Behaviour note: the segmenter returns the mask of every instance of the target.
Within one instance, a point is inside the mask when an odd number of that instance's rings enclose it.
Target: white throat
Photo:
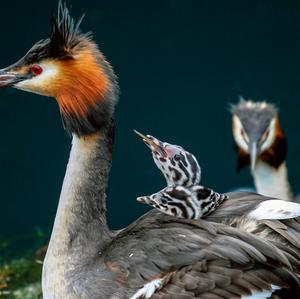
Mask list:
[[[110,240],[109,230],[106,224],[105,213],[105,189],[107,182],[111,161],[111,152],[109,148],[107,138],[99,133],[99,135],[87,139],[83,138],[79,138],[74,135],[72,148],[60,197],[58,208],[50,241],[43,267],[42,281],[43,299],[79,298],[72,295],[69,287],[72,283],[73,278],[77,280],[83,265],[98,257],[102,247]]]
[[[257,192],[263,195],[278,198],[284,200],[292,200],[293,195],[291,189],[288,179],[287,170],[285,162],[282,163],[277,169],[269,165],[261,160],[258,160],[254,172],[252,173],[254,180],[255,187]]]

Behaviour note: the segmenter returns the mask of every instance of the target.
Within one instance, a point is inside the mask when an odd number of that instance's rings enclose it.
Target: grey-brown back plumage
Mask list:
[[[229,219],[235,217],[241,217],[247,214],[251,211],[255,209],[258,205],[266,200],[266,197],[261,196],[256,193],[252,192],[244,192],[233,192],[225,193],[229,200],[224,201],[219,208],[214,211],[209,217],[208,219],[211,221],[219,222],[225,219]],[[272,198],[267,198],[270,199]]]
[[[265,240],[247,232],[226,225],[200,220],[194,220],[178,219],[152,211],[118,234],[110,246],[105,259],[107,263],[116,261],[115,270],[127,278],[126,284],[132,288],[139,288],[152,279],[168,275],[164,286],[152,298],[212,298],[217,299],[220,294],[225,298],[232,298],[250,294],[250,289],[263,290],[273,284],[280,286],[297,286],[299,282],[290,259],[286,257],[285,252]]]

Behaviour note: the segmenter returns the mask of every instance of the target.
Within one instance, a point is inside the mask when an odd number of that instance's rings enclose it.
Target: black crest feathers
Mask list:
[[[71,16],[69,10],[63,2],[59,1],[58,7],[58,11],[57,16],[52,15],[51,20],[51,31],[49,37],[46,39],[41,40],[36,43],[18,63],[20,65],[26,64],[35,63],[45,58],[72,59],[75,49],[79,49],[81,45],[84,46],[86,40],[91,41],[91,32],[81,33],[80,28],[79,28],[84,16],[84,15],[76,22]]]
[[[66,5],[66,4],[59,0],[58,8],[58,12],[56,18],[53,14],[51,17],[51,24],[52,30],[49,39],[49,56],[61,58],[72,58],[72,50],[81,43],[84,39],[89,38],[90,33],[81,33],[80,29],[80,25],[84,17],[84,15],[81,16],[78,21],[74,21],[70,14],[69,10]]]

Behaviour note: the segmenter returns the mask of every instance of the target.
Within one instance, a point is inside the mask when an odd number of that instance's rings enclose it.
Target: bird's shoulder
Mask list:
[[[232,217],[240,217],[245,215],[249,213],[259,206],[258,205],[265,201],[274,200],[274,198],[267,197],[254,192],[238,191],[234,192],[223,193],[227,196],[227,200],[223,201],[219,208],[212,212],[206,219],[210,221],[219,222]]]

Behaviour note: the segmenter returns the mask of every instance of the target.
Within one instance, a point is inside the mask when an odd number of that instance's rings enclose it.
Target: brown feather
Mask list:
[[[276,119],[276,129],[275,134],[276,136],[274,141],[271,147],[259,155],[259,159],[260,159],[272,166],[276,168],[277,168],[285,161],[287,153],[287,140],[284,135],[279,125],[278,119]]]
[[[53,92],[59,104],[61,112],[71,115],[73,114],[79,117],[83,117],[88,113],[89,109],[96,107],[96,103],[105,99],[105,95],[109,87],[109,81],[105,73],[96,59],[91,50],[85,50],[77,54],[75,59],[58,61],[62,70],[63,76],[57,80],[56,84],[53,88]]]
[[[250,158],[249,154],[242,149],[237,146],[236,145],[237,157],[237,163],[236,172],[240,172],[243,168],[247,167],[250,163]]]

